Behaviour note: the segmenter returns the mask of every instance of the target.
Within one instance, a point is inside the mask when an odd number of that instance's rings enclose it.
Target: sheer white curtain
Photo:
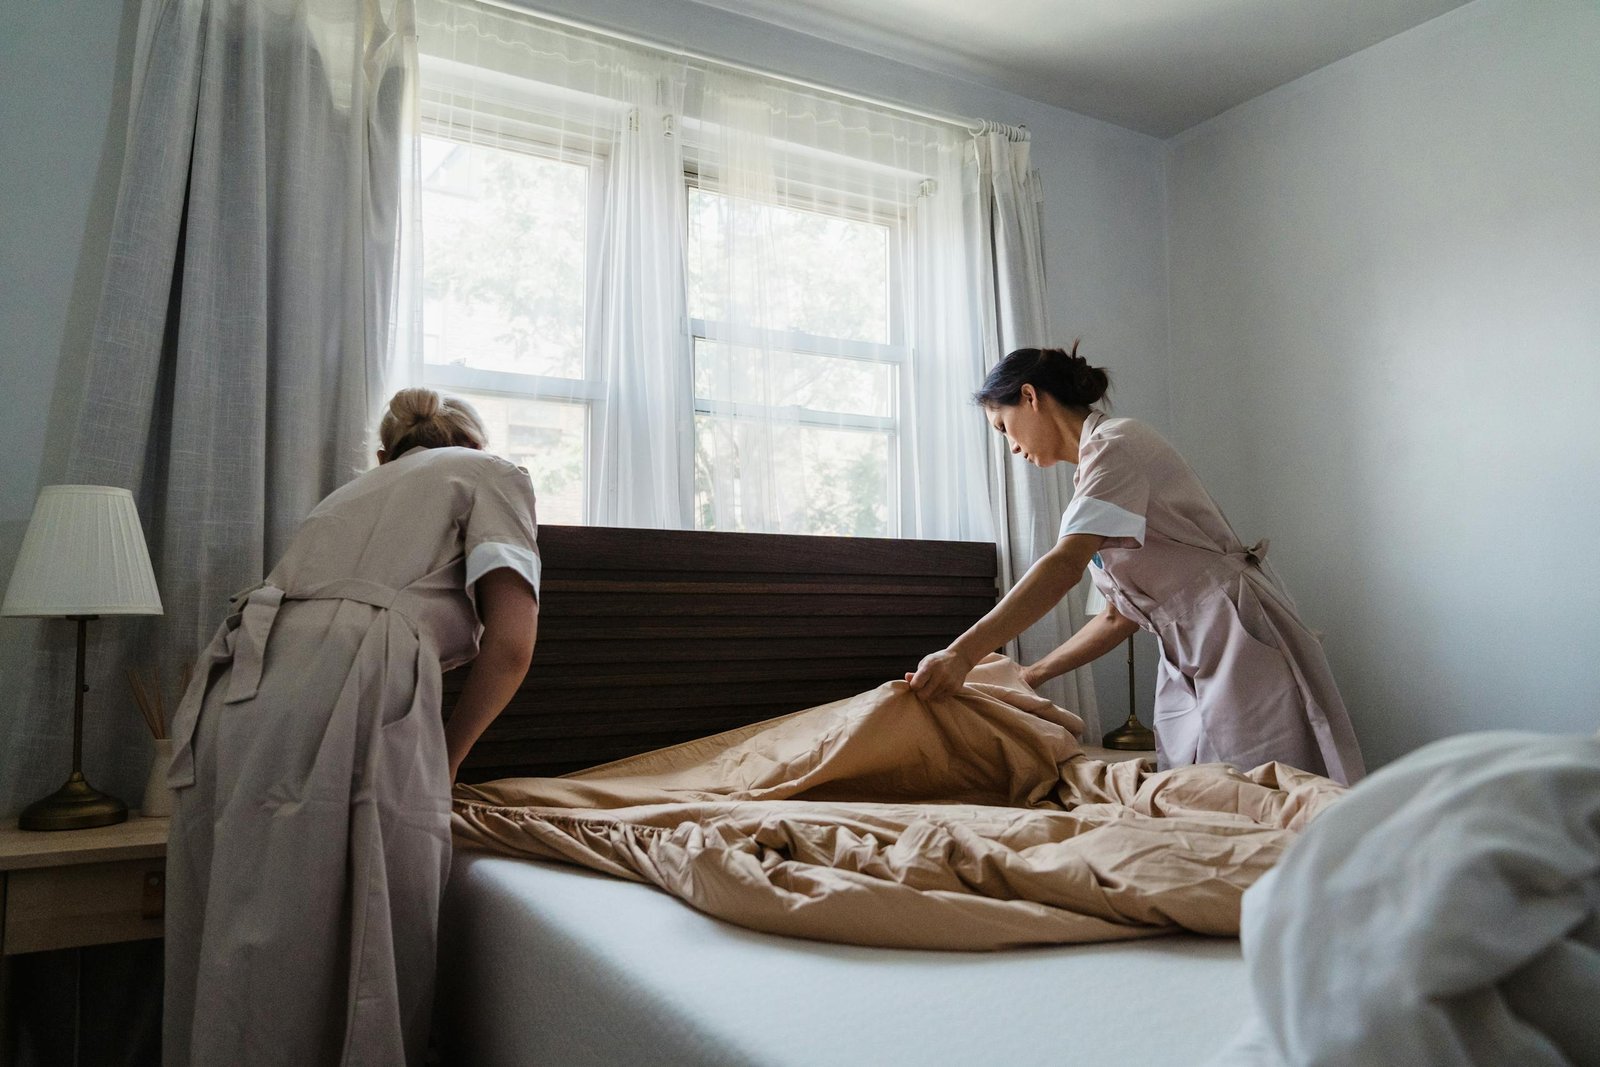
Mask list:
[[[605,388],[593,492],[595,521],[604,525],[679,529],[687,524],[692,497],[690,383],[683,369],[682,325],[684,312],[683,237],[685,231],[681,139],[676,136],[678,84],[656,63],[630,71],[626,115],[611,142],[600,250],[592,287],[599,293],[590,315]]]
[[[961,165],[966,136],[957,129],[728,71],[707,70],[689,85],[687,125],[695,186],[690,190],[689,292],[696,402],[697,525],[708,528],[987,540],[993,536],[982,471],[982,418],[966,398],[981,376],[976,290],[962,252]]]
[[[367,432],[383,390],[395,288],[396,210],[412,139],[404,125],[414,82],[411,0],[147,0],[140,12],[125,151],[100,305],[68,468],[69,480],[127,487],[135,492],[166,609],[164,618],[101,624],[91,669],[84,761],[95,784],[137,804],[152,755],[128,694],[123,668],[158,663],[165,668],[169,708],[180,664],[191,661],[225,612],[228,595],[263,576],[310,507],[370,461]],[[66,765],[71,718],[62,711],[70,689],[48,659],[15,673],[25,691],[16,707],[37,712],[6,747],[0,777],[9,811],[58,785]]]
[[[676,528],[688,525],[692,496],[692,417],[684,325],[684,171],[679,126],[684,79],[681,63],[669,57],[552,26],[497,6],[448,0],[419,0],[418,31],[422,71],[421,330],[410,372],[414,379],[465,395],[476,403],[490,428],[491,446],[529,467],[539,492],[542,521]]]
[[[1050,336],[1042,237],[1042,193],[1037,172],[1029,170],[1029,143],[1024,132],[995,126],[977,135],[971,175],[969,224],[976,234],[971,244],[980,259],[979,271],[993,295],[992,315],[986,317],[985,369],[1014,349],[1058,343]],[[1002,437],[990,435],[991,493],[1005,534],[1001,541],[1003,582],[1008,588],[1039,557],[1057,542],[1061,517],[1072,493],[1071,467],[1037,468],[1009,453]],[[1030,664],[1048,653],[1083,625],[1086,581],[1016,641],[1018,661]],[[1087,666],[1047,683],[1042,692],[1058,703],[1077,711],[1086,722],[1086,736],[1098,740],[1101,730],[1091,672]]]

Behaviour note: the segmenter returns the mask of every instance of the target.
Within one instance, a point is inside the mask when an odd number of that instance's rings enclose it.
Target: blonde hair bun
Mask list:
[[[443,395],[429,388],[413,387],[398,391],[391,399],[379,427],[379,438],[387,459],[394,459],[413,448],[465,447],[483,450],[487,447],[487,434],[480,417],[473,407],[462,399]]]
[[[408,427],[438,414],[442,405],[442,398],[439,393],[431,389],[417,387],[404,389],[397,392],[389,403],[389,411],[397,421]]]

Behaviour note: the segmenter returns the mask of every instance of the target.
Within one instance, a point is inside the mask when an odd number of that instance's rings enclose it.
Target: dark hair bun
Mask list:
[[[1106,369],[1092,366],[1077,352],[1079,343],[1076,339],[1071,348],[1024,348],[1013,351],[989,372],[982,387],[974,395],[974,402],[987,407],[1012,406],[1019,402],[1022,386],[1026,384],[1050,395],[1064,406],[1076,409],[1088,408],[1104,399],[1111,385]]]
[[[1065,365],[1062,375],[1069,387],[1070,392],[1074,397],[1081,398],[1076,406],[1090,406],[1104,397],[1109,387],[1109,378],[1104,369],[1091,366],[1085,358],[1077,354],[1078,341],[1075,341],[1071,350],[1055,349],[1044,350],[1049,361],[1061,360]]]

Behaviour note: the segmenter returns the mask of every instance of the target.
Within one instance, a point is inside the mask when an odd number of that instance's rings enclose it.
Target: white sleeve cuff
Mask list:
[[[1132,538],[1142,545],[1147,531],[1145,518],[1103,500],[1085,496],[1078,496],[1073,498],[1063,517],[1059,537],[1065,537],[1071,534],[1089,534],[1112,538]]]
[[[540,594],[541,561],[539,556],[530,549],[503,543],[484,542],[472,549],[466,561],[466,586],[470,587],[491,570],[508,567],[523,576],[529,583],[537,600]]]

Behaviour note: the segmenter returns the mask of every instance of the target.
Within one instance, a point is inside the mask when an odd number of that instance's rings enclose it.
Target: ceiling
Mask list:
[[[1165,139],[1265,92],[1462,5],[1467,0],[990,0],[697,0],[703,4],[931,70],[984,84]]]

